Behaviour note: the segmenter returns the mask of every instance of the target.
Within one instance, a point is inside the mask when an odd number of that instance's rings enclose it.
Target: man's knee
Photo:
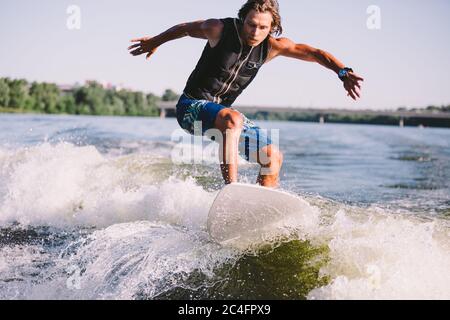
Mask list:
[[[283,162],[283,158],[284,156],[282,152],[276,147],[274,145],[270,145],[261,149],[260,155],[258,161],[261,166],[266,167],[270,167],[278,171],[280,170]]]
[[[223,132],[227,130],[241,130],[243,126],[243,118],[242,114],[237,111],[229,109],[224,109],[219,112],[219,113],[216,118],[215,124],[216,128],[222,131]]]

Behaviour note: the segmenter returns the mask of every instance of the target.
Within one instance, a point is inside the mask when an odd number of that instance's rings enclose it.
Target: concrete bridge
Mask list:
[[[440,112],[431,112],[427,110],[419,111],[388,111],[366,110],[355,110],[343,109],[323,108],[325,109],[309,108],[282,107],[258,106],[260,107],[247,106],[235,106],[235,108],[241,112],[246,113],[266,112],[289,113],[310,114],[317,115],[320,123],[324,123],[326,121],[326,117],[331,115],[344,116],[360,116],[389,117],[398,118],[400,126],[404,126],[405,120],[413,118],[416,119],[438,119],[442,121],[448,121],[450,128],[450,113]],[[175,113],[176,106],[176,102],[161,102],[157,105],[160,111],[160,117],[165,118],[169,112],[171,113]]]

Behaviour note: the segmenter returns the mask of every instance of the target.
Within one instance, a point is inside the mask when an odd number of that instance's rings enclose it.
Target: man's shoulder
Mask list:
[[[293,41],[288,38],[283,37],[277,38],[270,36],[269,38],[269,42],[272,53],[272,54],[277,55],[281,52],[288,50],[294,45],[295,45]]]
[[[237,18],[228,17],[224,18],[218,19],[224,23],[233,23],[238,20]]]
[[[224,19],[217,19],[211,18],[213,19],[208,19],[204,21],[202,25],[202,29],[208,34],[214,36],[220,36],[223,30],[224,26],[224,22],[222,20]]]
[[[234,28],[235,25],[238,25],[242,23],[238,18],[227,17],[225,18],[219,18],[209,19],[205,21],[210,27],[215,28],[222,29],[225,27],[232,28],[230,27]]]
[[[229,26],[229,18],[224,18],[226,19],[209,19],[204,21],[202,25],[202,29],[207,38],[208,38],[210,46],[213,48],[219,43],[222,38],[225,29],[228,24]]]
[[[217,40],[221,39],[224,32],[230,32],[226,30],[234,30],[236,24],[239,24],[239,19],[230,17],[224,18],[219,18],[221,19],[213,18],[205,20],[202,26],[203,31],[206,33],[209,39]]]
[[[272,36],[269,36],[269,54],[266,63],[268,62],[279,55],[284,51],[288,49],[292,44],[293,43],[290,39],[286,38],[276,38]]]
[[[288,46],[292,43],[292,40],[288,39],[289,38],[281,37],[277,38],[272,36],[269,36],[269,41],[272,47],[277,48],[282,48]]]

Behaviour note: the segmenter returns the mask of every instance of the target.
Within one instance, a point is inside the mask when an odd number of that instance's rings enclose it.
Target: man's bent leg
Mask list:
[[[243,119],[242,114],[229,108],[227,108],[220,111],[217,115],[215,122],[215,128],[222,132],[223,138],[223,144],[219,148],[219,157],[222,174],[226,184],[234,183],[238,181],[238,145],[243,126]]]

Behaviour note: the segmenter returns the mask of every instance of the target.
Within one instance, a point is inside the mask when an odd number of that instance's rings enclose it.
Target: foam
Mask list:
[[[198,270],[212,279],[215,266],[235,257],[237,253],[226,248],[221,248],[211,242],[205,230],[207,213],[217,192],[207,192],[192,179],[183,180],[163,173],[161,178],[160,160],[148,153],[130,157],[106,158],[93,146],[77,147],[67,143],[52,145],[46,143],[34,147],[0,151],[0,227],[6,227],[17,221],[22,226],[52,226],[73,230],[80,226],[95,227],[93,235],[66,245],[75,250],[75,254],[64,253],[58,257],[36,245],[5,246],[0,249],[0,275],[2,279],[22,277],[20,282],[0,282],[0,298],[97,299],[109,298],[120,299],[136,298],[139,294],[150,298],[183,283],[184,278]],[[425,219],[404,209],[403,214],[385,209],[352,207],[336,202],[312,197],[307,199],[313,207],[308,216],[284,222],[296,230],[298,237],[329,246],[329,264],[321,269],[321,273],[331,276],[331,284],[309,292],[308,299],[450,299],[450,238],[448,221],[431,216]],[[80,289],[69,289],[67,270],[74,266],[84,270],[79,280]],[[54,265],[41,270],[35,261]],[[37,277],[31,275],[41,272]]]
[[[205,191],[191,179],[185,181],[172,177],[159,183],[155,177],[158,172],[152,170],[152,162],[144,154],[140,160],[146,165],[149,172],[137,174],[126,160],[124,165],[120,159],[105,159],[93,146],[77,147],[70,144],[60,143],[54,146],[46,143],[29,149],[22,149],[10,153],[1,160],[1,179],[2,183],[0,199],[0,225],[6,225],[17,222],[23,225],[73,226],[84,225],[103,227],[119,223],[139,220],[162,221],[175,224],[184,224],[188,226],[201,225],[200,219],[206,221],[207,209],[214,199],[214,195]]]
[[[226,248],[222,248],[209,240],[205,232],[192,233],[185,229],[171,226],[166,224],[141,221],[114,225],[94,232],[87,237],[71,243],[58,256],[38,255],[39,249],[31,248],[23,250],[17,247],[1,250],[0,254],[5,257],[7,250],[10,262],[9,275],[14,270],[24,281],[4,283],[0,281],[0,298],[5,299],[122,299],[151,298],[179,286],[186,286],[186,277],[197,271],[213,282],[214,269],[219,265],[236,257],[237,252]],[[36,261],[47,259],[53,261],[53,265],[41,270],[36,268]],[[35,272],[34,278],[25,276]],[[2,275],[7,276],[5,270],[0,270]]]
[[[320,228],[316,235],[326,240],[330,249],[330,264],[321,270],[324,274],[330,275],[333,280],[329,285],[312,291],[309,295],[309,299],[450,299],[450,258],[449,227],[445,221],[434,219],[427,221],[420,220],[412,216],[390,214],[385,211],[355,214],[352,210],[341,208],[335,215],[334,221],[331,225]]]

